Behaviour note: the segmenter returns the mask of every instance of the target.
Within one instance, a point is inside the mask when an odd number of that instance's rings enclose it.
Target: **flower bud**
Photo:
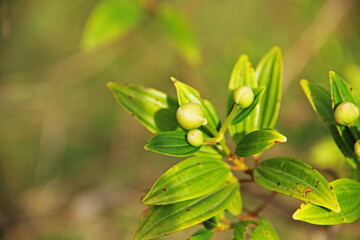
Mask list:
[[[202,145],[204,140],[203,135],[203,134],[200,130],[196,129],[192,129],[194,130],[190,130],[187,134],[187,140],[189,144],[196,147]]]
[[[178,122],[180,126],[187,130],[189,130],[196,129],[205,124],[206,124],[206,119],[203,112],[201,108],[198,104],[192,103],[185,103],[179,107],[176,113],[176,117]]]
[[[240,106],[241,108],[245,108],[249,107],[252,103],[254,99],[254,94],[251,88],[247,86],[239,86],[234,92],[234,102]]]
[[[360,140],[357,140],[354,145],[354,151],[356,155],[356,156],[360,158]]]
[[[357,106],[350,102],[343,102],[337,106],[334,112],[335,121],[336,121],[338,125],[345,126],[349,126],[353,124],[358,119],[360,114],[359,110]]]

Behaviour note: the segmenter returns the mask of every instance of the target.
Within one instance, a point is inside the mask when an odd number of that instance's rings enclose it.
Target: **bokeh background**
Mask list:
[[[351,177],[351,172],[326,130],[311,108],[299,86],[299,80],[305,78],[328,86],[328,71],[333,70],[349,82],[360,92],[360,2],[348,0],[255,0],[249,1],[217,0],[137,0],[139,22],[126,29],[110,41],[88,50],[83,32],[89,25],[89,19],[101,0],[0,0],[0,239],[78,240],[85,239],[132,239],[144,207],[139,200],[162,173],[180,160],[145,151],[142,147],[152,135],[119,107],[105,85],[109,81],[141,84],[156,88],[175,96],[175,91],[169,77],[174,76],[199,90],[203,97],[212,101],[220,115],[224,120],[228,81],[232,68],[240,54],[247,54],[254,65],[275,45],[280,46],[284,57],[284,92],[277,129],[288,137],[288,142],[274,147],[265,153],[263,159],[272,156],[294,156],[313,165],[331,181],[340,177]],[[281,239],[360,239],[360,222],[330,227],[312,225],[292,220],[291,216],[301,202],[278,194],[262,214],[272,221]],[[242,190],[244,205],[250,209],[256,209],[270,192],[252,183],[243,183]],[[162,239],[187,239],[198,227],[194,227]],[[170,10],[166,25],[157,18],[158,11],[165,7]],[[214,239],[230,239],[229,233],[218,233]],[[127,13],[109,9],[118,16]]]

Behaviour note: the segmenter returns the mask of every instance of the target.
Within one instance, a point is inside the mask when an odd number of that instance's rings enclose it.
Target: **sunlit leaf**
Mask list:
[[[138,1],[132,0],[105,0],[100,2],[94,9],[87,20],[86,25],[83,31],[81,42],[81,47],[84,49],[91,49],[119,38],[130,29],[140,22],[142,18],[143,12],[140,5]]]
[[[240,191],[237,191],[237,192],[233,200],[229,205],[226,210],[230,213],[234,215],[238,215],[241,214],[242,210],[242,200],[241,196]]]
[[[222,185],[229,174],[230,170],[226,163],[220,159],[208,157],[193,157],[188,159],[187,159],[172,167],[159,178],[150,191],[143,200],[144,205],[164,205],[195,198],[205,195],[215,190]]]
[[[179,106],[189,102],[199,104],[202,109],[204,113],[204,115],[207,120],[207,124],[209,124],[212,128],[217,129],[220,123],[220,119],[213,106],[209,101],[201,99],[199,92],[193,88],[184,83],[177,80],[175,78],[171,78],[171,79],[174,83],[177,93]]]
[[[293,219],[307,222],[312,224],[323,225],[333,225],[345,223],[350,223],[360,218],[360,182],[350,179],[340,179],[331,183],[337,197],[341,210],[339,213],[311,204],[302,204],[299,208],[293,215]]]
[[[198,44],[193,30],[190,23],[187,18],[185,14],[181,12],[176,8],[172,7],[169,5],[162,5],[157,12],[157,17],[165,33],[167,34],[173,45],[182,58],[190,64],[193,65],[197,65],[201,60],[201,56]]]
[[[243,139],[238,143],[236,147],[235,152],[238,156],[245,157],[260,153],[274,145],[276,143],[282,143],[287,141],[287,138],[273,129],[261,129],[263,130],[258,130],[250,133],[243,137]]]
[[[162,132],[157,134],[151,138],[149,142],[145,145],[145,149],[151,151],[167,155],[181,157],[193,155],[196,152],[202,147],[200,146],[195,147],[189,144],[186,139],[186,133],[182,132],[172,131],[170,132]]]
[[[221,187],[209,194],[202,197],[168,205],[154,206],[147,214],[140,224],[135,237],[134,240],[144,240],[157,238],[195,225],[204,221],[218,214],[224,210],[233,199],[238,188],[238,184],[230,184]]]
[[[230,79],[228,89],[229,89],[227,105],[227,113],[230,113],[234,103],[233,99],[233,95],[236,88],[240,86],[248,86],[254,89],[257,87],[257,81],[255,75],[254,69],[246,55],[242,55],[238,60],[233,69]],[[238,143],[242,137],[248,133],[258,129],[257,127],[259,119],[258,117],[259,111],[259,105],[255,105],[255,107],[251,113],[247,117],[245,116],[242,122],[236,120],[236,124],[233,125],[229,127],[229,132],[235,142]]]
[[[316,170],[307,164],[299,160],[290,158],[274,158],[262,162],[254,169],[254,179],[257,183],[266,188],[305,201],[339,212],[340,210],[339,204],[334,193],[333,188],[323,176]]]
[[[275,230],[269,221],[264,218],[260,217],[262,218],[257,219],[255,228],[254,229],[251,233],[252,237],[249,239],[254,240],[278,240],[279,238]]]
[[[176,111],[179,105],[175,99],[160,91],[139,85],[127,84],[119,84],[110,82],[106,85],[110,90],[120,105],[132,116],[145,126],[150,132],[155,133],[179,129],[176,118]]]
[[[254,94],[254,98],[253,102],[249,107],[242,109],[239,110],[234,118],[231,123],[233,125],[234,125],[242,121],[248,116],[249,116],[254,109],[255,109],[259,102],[262,96],[265,91],[265,87],[258,87],[253,89]],[[250,131],[245,131],[248,132]]]
[[[326,126],[329,130],[335,142],[344,155],[344,156],[348,158],[351,165],[356,169],[358,162],[353,150],[353,142],[345,135],[341,136],[339,129],[336,123],[334,118],[332,105],[331,94],[326,88],[321,85],[307,81],[308,80],[301,80],[300,83],[303,90],[312,106],[315,111],[323,121]]]
[[[259,122],[258,129],[269,128],[273,128],[277,120],[278,115],[280,107],[282,84],[283,67],[282,58],[281,52],[279,47],[274,47],[260,62],[256,68],[255,74],[258,82],[258,86],[265,86],[266,90],[259,104]]]
[[[199,230],[192,235],[189,240],[210,240],[213,234],[213,231],[205,229],[201,229]]]

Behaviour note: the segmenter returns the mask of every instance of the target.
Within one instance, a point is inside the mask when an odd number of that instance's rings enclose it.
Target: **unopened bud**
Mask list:
[[[240,106],[241,108],[245,108],[249,107],[252,103],[254,99],[254,95],[253,91],[250,87],[246,86],[239,86],[234,92],[234,102]]]
[[[354,151],[356,155],[356,156],[360,158],[360,140],[357,140],[354,145]]]
[[[360,114],[359,110],[357,106],[350,102],[343,102],[337,106],[334,112],[335,121],[336,121],[338,125],[345,126],[349,126],[353,124],[358,119]]]
[[[196,129],[192,129],[194,130],[190,130],[187,134],[187,140],[191,146],[197,146],[195,147],[202,145],[204,140],[203,135],[203,134],[200,130]]]
[[[205,124],[206,124],[206,119],[203,112],[201,108],[198,104],[192,103],[185,103],[179,107],[176,113],[176,117],[178,122],[180,126],[187,130],[189,130],[196,129]]]

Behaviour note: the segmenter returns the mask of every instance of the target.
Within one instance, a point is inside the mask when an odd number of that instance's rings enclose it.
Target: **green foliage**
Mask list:
[[[263,130],[258,130],[250,133],[245,136],[244,137],[237,145],[235,151],[236,154],[241,157],[245,157],[254,155],[260,153],[274,145],[276,143],[282,143],[287,141],[287,138],[276,131],[272,129],[261,129]]]
[[[145,146],[145,149],[153,152],[160,153],[171,156],[181,157],[193,155],[195,153],[202,147],[200,146],[194,146],[190,145],[186,139],[186,133],[173,131],[171,132],[162,132],[157,134],[153,137],[150,140]]]
[[[100,2],[94,9],[87,20],[86,25],[83,31],[81,42],[81,47],[86,50],[95,48],[99,46],[110,42],[122,36],[133,27],[140,22],[144,14],[140,6],[138,1],[134,0],[105,0]]]
[[[299,160],[291,158],[274,158],[261,162],[255,169],[254,174],[254,178],[257,183],[266,188],[318,205],[328,208],[337,212],[341,211],[335,193],[334,194],[333,188],[323,176],[317,171],[307,164]]]
[[[148,213],[142,221],[135,236],[134,240],[145,239],[152,239],[193,226],[214,216],[223,211],[226,207],[233,199],[238,188],[238,184],[229,184],[219,188],[215,191],[205,196],[173,204],[160,206],[154,206]]]
[[[333,225],[345,223],[350,223],[355,221],[360,218],[360,182],[350,179],[339,179],[331,183],[340,205],[341,210],[340,212],[336,212],[311,204],[302,204],[297,211],[293,215],[294,220],[299,220],[314,224],[321,225]]]
[[[134,240],[154,239],[202,223],[205,228],[195,233],[190,239],[210,239],[214,232],[233,228],[235,240],[242,239],[280,239],[269,221],[259,216],[261,209],[253,213],[243,210],[239,180],[232,171],[241,171],[252,176],[252,180],[263,187],[309,203],[293,214],[296,219],[319,224],[325,223],[332,224],[354,221],[358,216],[356,209],[360,202],[350,199],[358,193],[359,187],[352,181],[338,181],[345,184],[343,188],[336,180],[332,185],[316,170],[302,161],[287,157],[269,159],[259,163],[259,158],[263,152],[277,143],[287,142],[287,138],[274,129],[280,107],[282,76],[282,58],[279,48],[275,47],[261,60],[255,72],[246,55],[241,56],[233,69],[229,83],[227,117],[222,123],[214,107],[210,101],[202,99],[199,92],[190,86],[171,77],[177,92],[177,101],[159,91],[141,86],[110,83],[107,85],[119,103],[132,115],[152,132],[157,134],[145,145],[145,149],[158,153],[178,157],[196,155],[184,160],[172,167],[161,176],[142,200],[143,204],[152,207],[141,221]],[[301,84],[313,107],[324,121],[344,155],[356,163],[357,159],[354,153],[354,143],[357,138],[357,122],[351,127],[337,126],[334,117],[334,107],[331,96],[335,102],[350,101],[358,104],[348,85],[336,75],[331,74],[332,78],[332,94],[322,86],[302,80]],[[253,100],[242,107],[234,103],[234,91],[244,86],[255,94]],[[228,129],[236,146],[233,152],[226,143],[225,134]],[[243,159],[251,156],[255,167],[251,169]],[[172,21],[171,10],[166,10],[163,21]],[[230,214],[239,220],[230,222],[225,217]],[[244,221],[242,216],[247,214],[248,221]],[[329,218],[319,218],[326,213]],[[353,211],[357,215],[349,216]],[[238,101],[242,96],[236,96]]]
[[[219,159],[208,157],[193,157],[179,163],[171,168],[159,178],[150,191],[144,198],[142,201],[145,205],[164,205],[182,201],[199,197],[209,193],[215,190],[222,185],[229,174],[230,170],[226,163]]]

